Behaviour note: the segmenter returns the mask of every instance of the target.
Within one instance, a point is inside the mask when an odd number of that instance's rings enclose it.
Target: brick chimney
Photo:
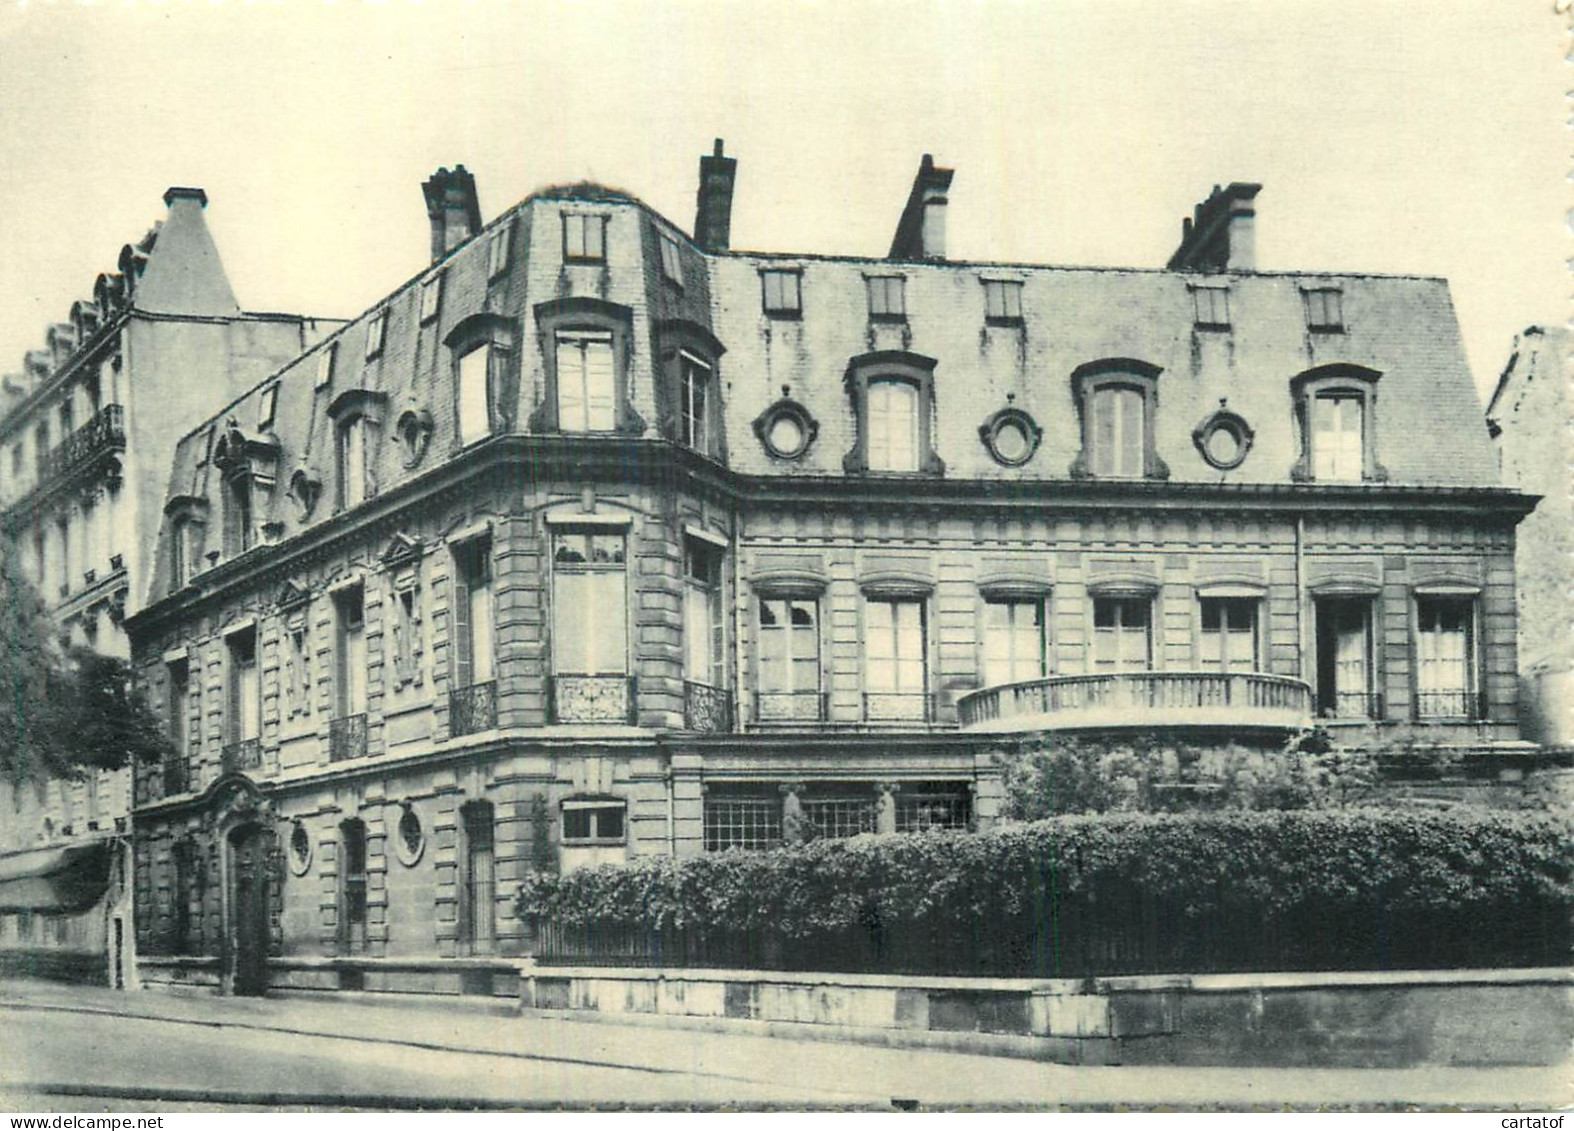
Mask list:
[[[945,215],[948,192],[955,170],[935,167],[931,154],[924,154],[892,243],[888,258],[896,260],[945,259]]]
[[[1195,207],[1193,217],[1183,220],[1182,242],[1167,264],[1169,270],[1203,272],[1250,271],[1255,269],[1254,238],[1255,197],[1262,188],[1261,184],[1233,182],[1224,188],[1215,185],[1208,199]]]
[[[431,228],[431,260],[435,263],[480,231],[482,224],[474,176],[460,164],[453,169],[439,168],[422,186]]]
[[[724,139],[717,138],[714,142],[713,154],[701,156],[694,233],[694,237],[699,246],[709,251],[727,251],[730,246],[730,221],[737,161],[724,155]]]

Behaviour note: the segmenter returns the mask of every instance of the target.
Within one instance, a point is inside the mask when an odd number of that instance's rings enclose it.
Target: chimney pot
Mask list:
[[[737,159],[725,156],[723,139],[715,138],[712,154],[701,156],[694,228],[694,237],[697,244],[706,251],[726,251],[730,246],[730,219],[736,173]]]
[[[163,202],[168,206],[172,206],[175,200],[180,199],[195,200],[201,207],[205,208],[208,201],[205,191],[199,187],[173,186],[167,189],[163,197]]]
[[[431,231],[431,261],[436,263],[479,232],[482,225],[475,179],[460,163],[451,171],[445,167],[439,169],[422,185]]]

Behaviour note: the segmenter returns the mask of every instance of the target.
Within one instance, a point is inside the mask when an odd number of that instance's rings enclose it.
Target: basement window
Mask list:
[[[592,800],[567,800],[562,803],[562,842],[567,845],[594,844],[623,844],[626,840],[626,801]]]

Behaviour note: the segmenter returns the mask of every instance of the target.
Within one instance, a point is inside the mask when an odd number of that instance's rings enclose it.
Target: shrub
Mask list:
[[[1066,816],[979,834],[939,832],[826,841],[768,852],[729,852],[682,859],[656,857],[559,876],[530,874],[520,888],[520,914],[561,930],[565,954],[595,937],[634,940],[646,958],[816,969],[1055,975],[1191,970],[1342,969],[1535,964],[1565,961],[1574,881],[1574,843],[1567,823],[1553,817],[1468,810],[1400,811],[1350,809],[1327,811]]]

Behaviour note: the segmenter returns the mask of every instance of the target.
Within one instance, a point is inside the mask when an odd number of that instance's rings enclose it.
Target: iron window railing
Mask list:
[[[928,723],[934,720],[934,700],[930,692],[865,692],[864,697],[864,719],[870,722]]]
[[[1425,690],[1417,692],[1416,703],[1416,718],[1426,720],[1479,720],[1486,717],[1485,693],[1460,689],[1447,690]]]
[[[40,460],[39,473],[41,478],[73,469],[103,452],[125,448],[125,440],[123,407],[118,404],[111,404],[103,407],[89,420],[66,437]]]
[[[1383,715],[1383,697],[1380,693],[1368,692],[1335,692],[1331,693],[1319,693],[1317,700],[1317,713],[1319,717],[1330,719],[1381,719]]]
[[[705,733],[728,732],[732,730],[732,702],[728,690],[693,681],[684,681],[684,716],[686,729]]]
[[[487,681],[458,688],[450,692],[449,703],[449,735],[456,737],[493,729],[497,727],[497,714],[496,681]]]
[[[259,738],[246,738],[223,746],[221,752],[221,764],[223,772],[227,773],[255,769],[261,766],[261,747]]]
[[[559,674],[552,676],[549,682],[549,718],[554,724],[575,723],[590,723],[634,725],[637,718],[637,681],[635,677],[624,675]]]
[[[366,756],[367,748],[367,716],[363,713],[345,716],[331,720],[329,726],[330,762],[338,762]]]
[[[758,850],[778,846],[782,840],[782,803],[779,797],[738,795],[734,796],[718,795],[707,798],[704,805],[704,846],[707,851],[718,851],[731,848]]]

